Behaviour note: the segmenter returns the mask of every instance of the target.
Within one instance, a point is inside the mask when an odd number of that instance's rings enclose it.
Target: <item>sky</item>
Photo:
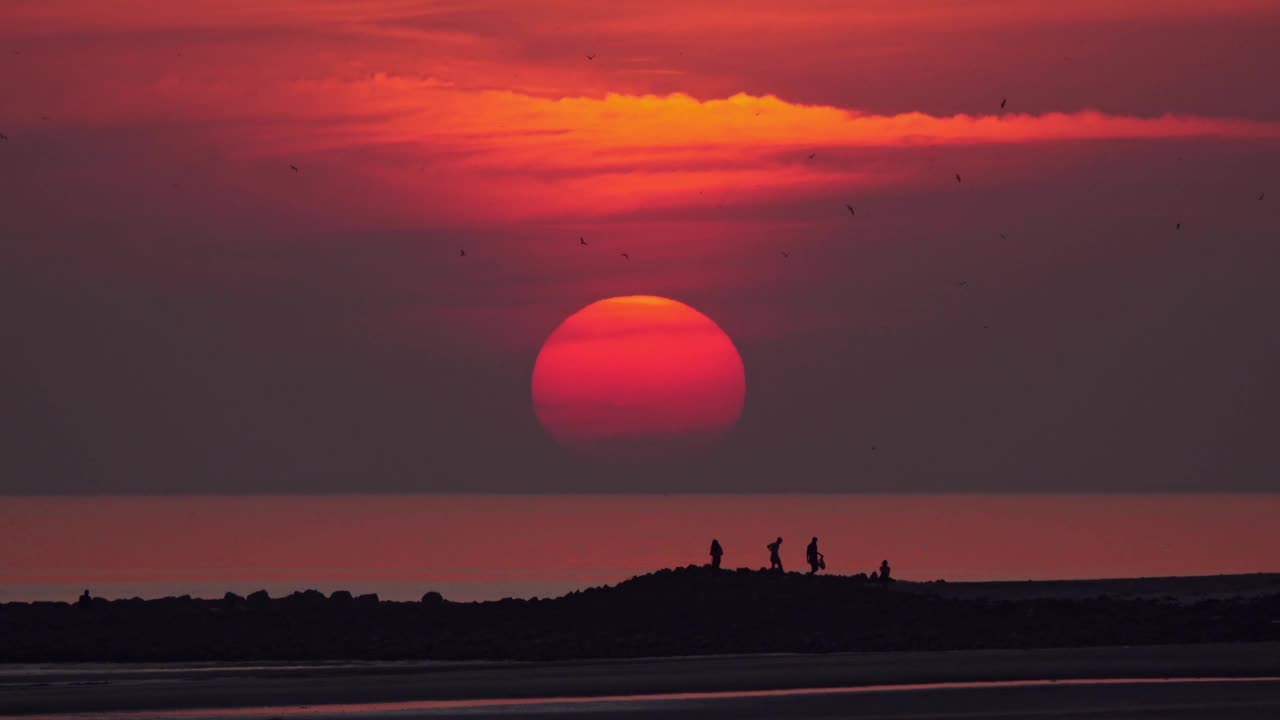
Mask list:
[[[1272,74],[1280,62],[1280,10],[1272,0],[1078,0],[1067,2],[901,0],[696,3],[685,1],[357,0],[9,0],[0,36],[0,493],[699,492],[1065,491],[1280,491],[1280,335],[1280,101]],[[568,316],[599,299],[630,294],[670,297],[712,318],[741,353],[746,400],[736,429],[696,457],[592,459],[566,450],[538,424],[529,382],[541,345]]]

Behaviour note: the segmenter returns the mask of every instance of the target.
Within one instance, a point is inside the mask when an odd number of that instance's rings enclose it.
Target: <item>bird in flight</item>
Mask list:
[[[815,158],[816,157],[816,153],[810,153],[807,157],[811,160]]]
[[[622,255],[621,256],[628,260],[630,259],[630,257],[628,253],[624,252],[620,254]]]
[[[788,251],[780,251],[781,256],[785,258],[789,258],[790,256],[790,252]]]
[[[966,287],[969,281],[965,280],[961,280],[955,284],[959,287]]]
[[[295,165],[291,164],[289,166],[291,170],[295,172],[299,172],[299,168]]]
[[[579,241],[580,241],[580,245],[584,246],[588,244],[583,237],[580,236]]]
[[[1262,201],[1263,200],[1265,196],[1265,191],[1258,196],[1258,201]]]
[[[1005,233],[999,233],[1000,238],[1003,240],[1007,240]]]
[[[8,136],[2,133],[0,133],[0,141],[8,141]]]
[[[596,56],[596,54],[589,54],[585,56],[589,61],[594,60]]]
[[[1177,230],[1180,230],[1181,227],[1181,223],[1177,223],[1175,226],[1176,231]]]
[[[461,257],[465,257],[466,255],[465,249],[460,249],[459,252],[459,256]]]
[[[855,213],[854,209],[851,205],[851,204],[846,203],[846,207],[852,216],[856,216]]]
[[[1007,98],[1002,98],[1002,100],[1000,104],[1000,108],[1003,109],[1005,108],[1007,102]]]
[[[962,182],[961,177],[959,173],[956,173],[955,176],[957,183],[961,183]]]

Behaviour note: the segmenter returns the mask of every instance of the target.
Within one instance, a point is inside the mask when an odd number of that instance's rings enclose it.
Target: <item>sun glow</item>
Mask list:
[[[727,334],[711,319],[682,302],[655,296],[612,297],[591,304],[564,320],[546,340],[535,362],[532,384],[533,408],[543,427],[562,445],[579,450],[623,449],[638,440],[650,452],[660,445],[686,446],[722,436],[736,425],[744,406],[745,374],[741,357]]]

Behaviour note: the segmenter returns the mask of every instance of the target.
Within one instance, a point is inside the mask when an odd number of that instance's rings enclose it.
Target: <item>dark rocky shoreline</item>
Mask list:
[[[430,592],[419,602],[385,602],[372,595],[307,591],[274,600],[261,591],[244,598],[229,594],[224,599],[86,600],[79,603],[9,603],[0,605],[0,662],[394,659],[481,659],[554,660],[775,652],[898,651],[1146,645],[1280,640],[1280,594],[1180,602],[1173,598],[1092,597],[1071,599],[946,596],[945,584],[893,583],[886,587],[858,577],[805,575],[693,567],[654,572],[613,586],[583,590],[554,598],[456,604]]]

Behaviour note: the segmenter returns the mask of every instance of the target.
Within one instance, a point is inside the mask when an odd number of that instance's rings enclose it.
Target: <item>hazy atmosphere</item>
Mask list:
[[[166,0],[17,0],[0,28],[0,324],[0,493],[720,492],[1280,490],[1280,338],[1274,328],[1280,305],[1280,94],[1274,92],[1280,25],[1274,2],[978,2],[738,2],[732,12],[672,1],[585,3],[238,0],[195,11]],[[713,320],[741,354],[745,400],[731,353],[715,367],[726,388],[697,408],[723,437],[696,455],[596,458],[566,449],[536,413],[530,384],[542,344],[571,314],[605,297],[671,297]]]

